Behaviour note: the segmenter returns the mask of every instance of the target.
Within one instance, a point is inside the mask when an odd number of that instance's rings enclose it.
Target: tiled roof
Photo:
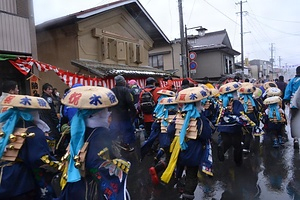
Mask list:
[[[37,32],[42,31],[47,29],[58,28],[58,27],[76,23],[81,20],[84,20],[92,16],[106,12],[118,8],[124,8],[144,30],[154,42],[154,47],[157,46],[166,45],[170,43],[169,39],[167,37],[156,23],[142,5],[138,0],[121,0],[117,1],[85,10],[58,18],[50,20],[36,26]]]
[[[207,33],[203,36],[193,35],[189,35],[187,36],[188,40],[189,50],[197,51],[201,51],[220,50],[224,51],[233,55],[240,55],[240,53],[232,48],[228,35],[226,30],[220,30],[222,31],[218,31]]]
[[[204,34],[206,35],[201,37],[197,36],[196,42],[191,46],[198,46],[217,45],[225,45],[229,48],[231,48],[231,46],[230,42],[227,42],[226,39],[227,34],[226,30],[222,30],[220,31],[212,32]]]
[[[115,76],[115,75],[134,76],[138,77],[141,76],[154,76],[159,77],[168,76],[172,76],[174,75],[170,72],[165,71],[151,67],[144,66],[136,67],[126,65],[108,64],[104,64],[97,61],[87,60],[72,60],[71,63],[73,65],[88,71],[98,76],[102,77]]]

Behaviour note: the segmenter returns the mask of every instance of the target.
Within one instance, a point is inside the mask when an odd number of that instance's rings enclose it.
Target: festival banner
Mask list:
[[[57,75],[64,83],[70,87],[77,83],[80,83],[86,86],[99,86],[106,87],[110,89],[115,86],[115,82],[113,77],[104,78],[99,78],[95,76],[78,74],[63,70],[55,66],[41,62],[36,60],[31,57],[20,57],[12,55],[6,55],[0,54],[0,60],[7,60],[23,74],[26,75],[31,71],[34,65],[38,70],[38,71],[43,72],[54,71]],[[34,94],[35,90],[39,87],[38,79],[33,77],[30,79],[31,89],[31,94]],[[140,88],[144,88],[146,84],[146,78],[141,78],[135,79]],[[176,88],[180,88],[183,78],[179,78],[177,79],[173,79],[173,84]],[[157,81],[159,81],[161,87],[165,87],[167,82],[161,78]],[[190,82],[197,84],[193,79],[189,79]],[[128,81],[133,78],[124,78]]]

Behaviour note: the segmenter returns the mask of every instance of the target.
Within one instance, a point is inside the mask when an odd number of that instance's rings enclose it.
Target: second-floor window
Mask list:
[[[225,67],[224,74],[232,74],[233,72],[233,58],[231,58],[227,56],[225,56]]]
[[[163,70],[164,66],[163,57],[163,55],[152,55],[154,56],[149,56],[149,65],[155,68],[157,68]]]
[[[142,42],[136,39],[131,38],[112,32],[111,32],[97,28],[93,28],[93,36],[97,38],[98,38],[98,43],[99,47],[98,56],[99,61],[110,60],[117,62],[115,63],[129,64],[127,65],[136,64],[140,65],[143,61],[142,59],[144,58],[143,53],[144,48],[143,47]]]

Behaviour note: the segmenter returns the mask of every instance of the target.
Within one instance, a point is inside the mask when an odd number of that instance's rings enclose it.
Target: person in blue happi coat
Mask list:
[[[211,94],[210,95],[207,99],[202,100],[203,103],[205,103],[204,108],[205,108],[204,113],[205,116],[214,124],[215,124],[217,116],[217,112],[219,104],[218,105],[219,90],[214,88],[208,88]]]
[[[243,152],[246,153],[250,153],[250,148],[254,138],[254,133],[256,133],[259,128],[259,113],[258,104],[254,97],[253,98],[253,93],[256,89],[253,84],[248,82],[244,82],[238,90],[239,95],[240,97],[240,101],[242,104],[244,108],[244,113],[248,119],[250,123],[242,129],[243,131]]]
[[[224,154],[232,145],[234,149],[234,160],[237,166],[241,165],[243,161],[242,148],[242,142],[243,136],[242,127],[247,125],[247,119],[243,118],[244,108],[238,97],[237,91],[241,86],[241,84],[237,82],[230,82],[223,85],[219,88],[220,96],[219,95],[220,103],[220,108],[218,112],[218,115],[216,124],[220,133],[220,137],[218,143],[218,159],[223,162],[225,158]]]
[[[280,106],[281,102],[282,104],[282,99],[278,96],[272,96],[267,98],[264,100],[264,104],[268,107],[265,111],[264,120],[268,125],[268,132],[271,134],[273,142],[273,147],[277,149],[280,145],[284,144],[283,139],[283,131],[286,124],[286,119],[285,114],[283,110]]]
[[[0,168],[1,172],[0,181],[0,200],[38,200],[42,199],[49,200],[53,199],[55,195],[54,191],[51,185],[51,179],[58,171],[59,163],[51,155],[49,147],[47,143],[45,132],[50,130],[49,126],[44,122],[40,120],[38,110],[46,109],[50,109],[50,107],[46,100],[40,97],[36,97],[24,95],[18,95],[10,94],[4,98],[1,104],[5,107],[7,107],[6,111],[0,114],[0,121],[3,125],[0,135]]]
[[[71,136],[69,147],[66,154],[62,158],[64,166],[63,172],[60,183],[62,190],[59,200],[84,199],[90,200],[95,199],[123,200],[127,200],[126,191],[126,183],[128,172],[130,167],[130,163],[122,159],[118,158],[119,154],[115,149],[112,142],[113,136],[109,128],[109,124],[108,120],[109,116],[108,107],[118,104],[118,100],[113,92],[108,88],[92,86],[82,86],[75,88],[71,88],[67,95],[62,99],[62,103],[68,106],[73,107],[78,109],[72,119],[70,132]]]
[[[161,131],[161,121],[167,117],[168,117],[170,111],[170,115],[172,115],[176,114],[177,110],[177,106],[175,106],[176,102],[172,102],[168,105],[164,103],[162,104],[160,103],[163,98],[169,97],[173,97],[175,96],[175,92],[168,90],[163,89],[156,92],[161,96],[158,98],[158,102],[154,110],[154,112],[153,116],[155,120],[151,127],[151,132],[149,137],[144,143],[141,148],[141,159],[142,161],[146,154],[150,151],[152,146],[157,139]],[[168,122],[163,120],[163,126],[167,127],[168,123]]]
[[[170,124],[174,122],[173,120],[178,110],[177,102],[175,102],[175,97],[163,97],[165,98],[160,97],[160,99],[154,111],[156,119],[152,126],[150,137],[148,139],[141,148],[141,153],[142,159],[149,150],[150,150],[154,140],[158,139],[159,144],[159,148],[154,158],[154,166],[149,168],[149,173],[150,173],[153,184],[158,184],[159,182],[158,173],[165,169],[170,157],[169,148],[174,135],[168,134],[167,129]],[[170,92],[174,93],[171,90]]]
[[[300,85],[300,67],[299,65],[296,69],[296,76],[291,79],[286,87],[283,100],[290,108],[290,121],[291,125],[290,128],[291,136],[293,139],[294,145],[294,149],[299,149],[299,142],[300,134],[298,129],[296,128],[295,130],[295,127],[299,127],[296,125],[299,123],[298,120],[295,120],[297,115],[299,115],[299,107],[298,109],[295,103],[300,101],[295,101],[294,96],[298,89],[299,91]]]
[[[176,178],[180,179],[182,174],[180,170],[185,169],[186,175],[186,179],[185,184],[182,189],[182,199],[194,199],[194,192],[198,183],[198,176],[197,178],[198,171],[202,171],[202,166],[208,142],[211,138],[213,130],[213,126],[207,118],[202,113],[204,109],[204,105],[201,101],[209,96],[209,91],[201,87],[191,87],[193,88],[182,89],[176,96],[176,102],[183,104],[182,111],[176,115],[176,120],[174,124],[170,124],[167,131],[170,134],[176,134],[170,147],[171,157],[167,167],[161,177],[161,182],[168,183],[173,175],[174,171],[176,167]]]

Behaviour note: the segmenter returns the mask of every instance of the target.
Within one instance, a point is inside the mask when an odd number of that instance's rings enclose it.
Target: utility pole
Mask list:
[[[283,70],[281,66],[281,57],[279,56],[278,60],[280,72],[281,75],[283,75]]]
[[[273,47],[274,43],[271,43],[271,58],[270,59],[272,71],[272,79],[274,79],[274,57],[273,59],[274,45]]]
[[[182,4],[182,0],[178,0],[179,17],[180,27],[180,31],[181,47],[181,60],[182,70],[182,74],[183,78],[186,78],[187,76],[187,68],[186,59],[187,59],[185,43],[184,30],[183,19]]]
[[[186,56],[184,62],[185,60],[186,65],[187,77],[191,77],[191,75],[189,67],[189,57],[188,59],[189,53],[188,42],[187,29],[186,24],[184,28],[185,36],[185,54]]]
[[[241,34],[240,32],[241,36],[241,57],[242,73],[242,78],[244,81],[244,57],[243,42],[243,15],[242,4],[248,1],[241,1],[238,3],[235,4],[240,4],[240,18],[241,30]]]

